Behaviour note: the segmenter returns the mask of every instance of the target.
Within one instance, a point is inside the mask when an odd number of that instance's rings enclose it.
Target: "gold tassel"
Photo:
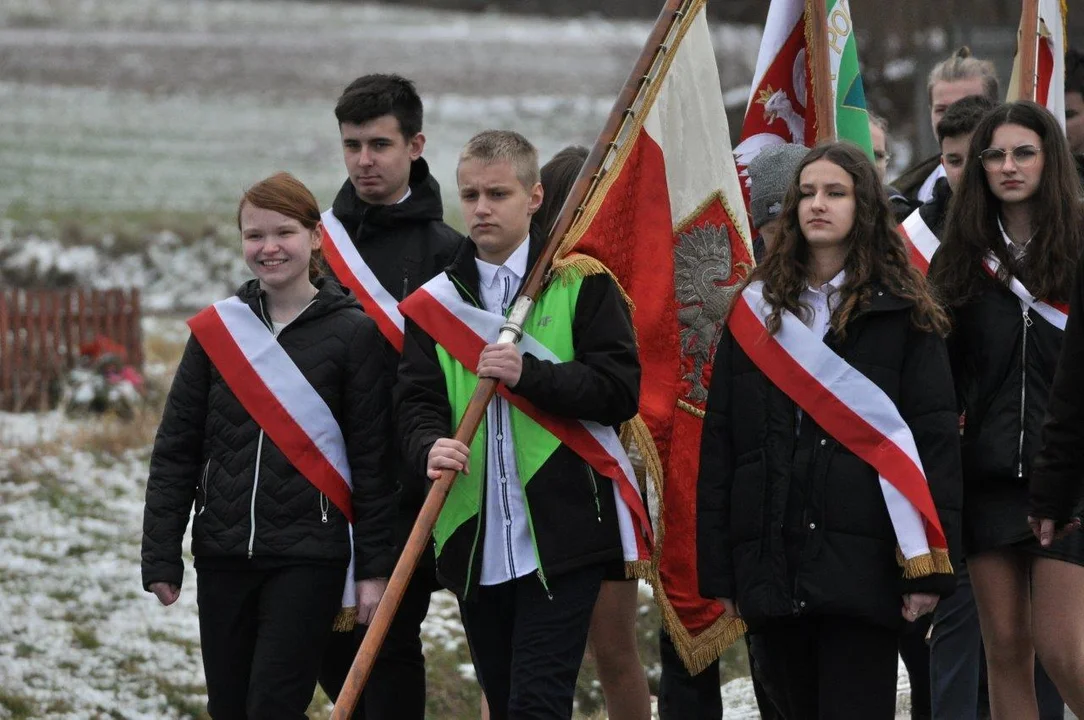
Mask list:
[[[947,551],[942,549],[932,549],[930,553],[920,555],[910,559],[905,558],[897,545],[897,562],[903,570],[904,579],[914,579],[935,574],[955,574]]]
[[[333,622],[333,632],[349,632],[353,630],[356,624],[357,612],[356,607],[342,607]]]
[[[635,313],[635,306],[631,298],[611,270],[599,260],[590,256],[574,252],[554,260],[551,266],[552,272],[566,284],[589,276],[605,274],[609,276],[613,281],[630,311]]]

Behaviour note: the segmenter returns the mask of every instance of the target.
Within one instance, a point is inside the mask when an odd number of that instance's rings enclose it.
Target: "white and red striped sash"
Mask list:
[[[341,428],[328,406],[279,343],[274,335],[243,301],[235,296],[206,308],[188,321],[190,329],[237,399],[292,465],[336,506],[348,520],[351,554],[344,587],[343,607],[356,607],[356,592],[354,582],[352,479]]]
[[[557,417],[538,408],[524,398],[511,392],[501,383],[497,393],[568,446],[602,476],[612,479],[625,560],[645,560],[650,558],[653,533],[630,460],[614,429],[595,422]],[[442,272],[410,295],[400,306],[401,311],[471,372],[476,372],[478,359],[485,345],[496,340],[505,321],[503,316],[477,307],[464,301],[451,281]],[[555,363],[562,362],[555,354],[526,332],[519,343],[521,351]]]
[[[781,329],[774,335],[767,333],[766,319],[770,309],[763,297],[763,282],[750,283],[735,303],[728,325],[736,341],[767,378],[815,420],[830,435],[877,470],[882,491],[905,564],[926,555],[946,552],[946,541],[911,430],[890,398],[874,383],[837,355],[796,316],[783,310]]]
[[[1040,300],[1034,297],[1028,289],[1016,277],[1010,277],[1008,288],[1019,300],[1022,304],[1038,314],[1049,323],[1060,330],[1064,331],[1068,319],[1069,305],[1063,302],[1049,302]],[[995,255],[990,251],[984,261],[984,267],[991,276],[997,278],[1001,265]]]
[[[924,276],[928,274],[930,263],[941,242],[921,217],[920,208],[915,210],[899,225],[898,230],[904,239],[909,251],[912,264],[921,271]]]
[[[338,280],[355,294],[366,313],[374,319],[382,333],[398,351],[402,351],[404,321],[394,296],[383,287],[370,267],[364,261],[341,222],[330,209],[321,214],[324,244],[323,249],[325,259]]]

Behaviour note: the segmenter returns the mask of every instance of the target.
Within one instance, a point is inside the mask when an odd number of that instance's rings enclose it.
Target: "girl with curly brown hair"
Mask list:
[[[698,567],[701,595],[717,598],[750,625],[752,651],[772,701],[790,719],[833,717],[894,718],[898,639],[901,626],[929,612],[955,587],[947,550],[955,547],[960,481],[958,423],[947,351],[942,337],[948,321],[911,264],[872,162],[852,144],[832,143],[813,149],[801,163],[784,201],[782,236],[735,303],[717,351],[704,424],[698,493]]]

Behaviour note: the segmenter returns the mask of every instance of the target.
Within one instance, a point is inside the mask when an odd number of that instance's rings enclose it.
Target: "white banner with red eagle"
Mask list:
[[[611,272],[631,301],[642,370],[639,416],[623,430],[635,440],[658,498],[655,552],[651,565],[637,570],[652,580],[664,625],[689,671],[697,673],[717,658],[745,629],[741,621],[724,615],[722,605],[699,595],[696,565],[696,490],[703,413],[715,350],[731,302],[752,261],[751,244],[703,0],[689,3],[687,13],[673,24],[656,67],[634,105],[632,114],[597,186],[565,238],[554,264],[556,274]]]
[[[816,143],[818,122],[814,100],[815,93],[831,93],[835,124],[833,136],[854,142],[872,157],[872,144],[850,8],[847,0],[771,0],[768,11],[740,140],[735,150],[736,161],[743,178],[745,169],[761,150],[774,144],[791,143],[812,147]],[[811,70],[809,45],[812,33],[821,33],[828,48],[830,77],[826,87],[818,87]],[[809,3],[827,2],[827,27],[813,28]]]

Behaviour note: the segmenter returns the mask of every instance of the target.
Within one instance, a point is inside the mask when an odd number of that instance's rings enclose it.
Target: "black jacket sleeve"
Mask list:
[[[425,478],[429,450],[437,439],[453,437],[451,410],[445,378],[438,361],[434,341],[411,321],[407,319],[403,347],[400,358],[398,375],[394,391],[394,411],[404,459],[410,472]]]
[[[960,453],[958,416],[954,396],[952,375],[945,342],[936,334],[911,328],[902,365],[900,392],[898,407],[901,415],[911,429],[927,479],[932,497],[947,541],[954,568],[961,561],[961,540],[960,515],[962,504],[962,470]],[[936,573],[929,576],[903,581],[903,593],[923,592],[947,596],[955,590],[955,577],[950,574]]]
[[[553,363],[524,353],[521,378],[512,391],[524,397],[540,409],[561,417],[593,421],[612,426],[631,419],[638,412],[640,369],[634,333],[628,308],[612,279],[606,274],[585,277],[579,293],[573,326],[574,360],[562,363]]]
[[[734,340],[728,328],[720,340],[716,353],[703,424],[697,492],[696,521],[696,552],[699,592],[705,598],[734,598],[736,592],[730,535],[731,491],[734,468],[731,428],[731,356]]]
[[[142,547],[142,581],[145,590],[153,583],[165,582],[180,586],[183,576],[182,543],[205,462],[203,443],[207,417],[211,367],[209,359],[194,337],[189,337],[168,395],[162,420],[157,432],[152,452],[145,501]]]
[[[1055,519],[1059,525],[1068,521],[1084,489],[1084,381],[1084,257],[1078,266],[1063,343],[1042,432],[1042,448],[1032,463],[1030,484],[1031,514],[1036,517]]]
[[[355,575],[356,580],[390,576],[396,560],[395,531],[398,502],[398,487],[392,470],[395,450],[391,441],[391,390],[393,375],[391,357],[395,354],[373,321],[367,318],[357,328],[349,344],[347,372],[345,377],[343,431],[352,476],[353,492]]]

